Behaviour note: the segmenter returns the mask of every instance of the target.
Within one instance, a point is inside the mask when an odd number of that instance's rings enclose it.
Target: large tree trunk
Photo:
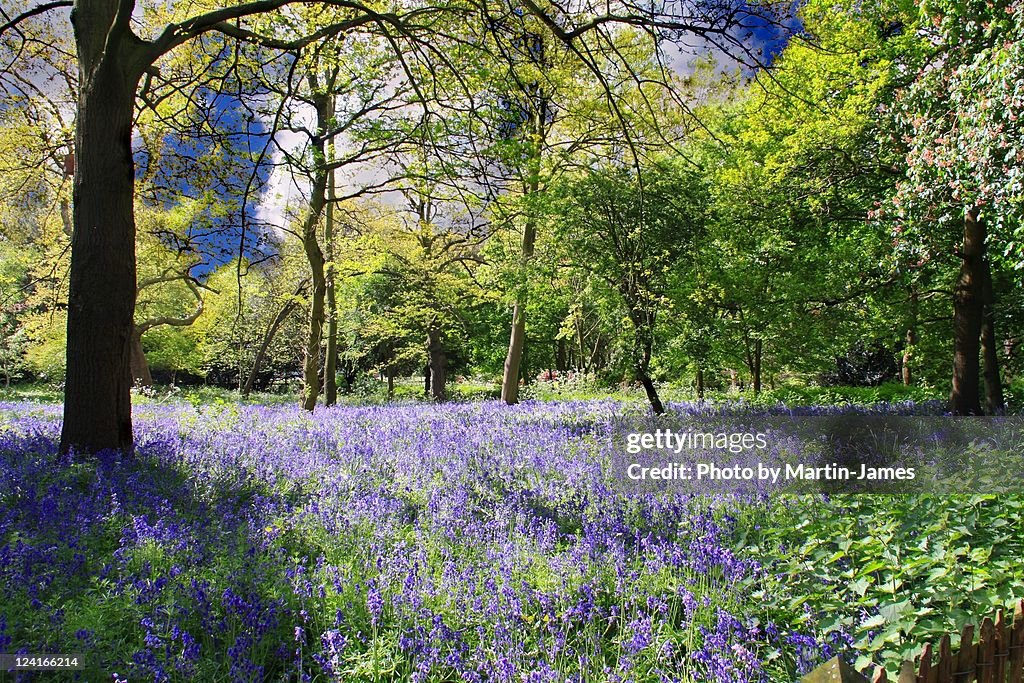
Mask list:
[[[325,406],[334,406],[337,401],[337,376],[338,332],[335,281],[334,217],[335,175],[332,169],[328,174],[325,237],[328,263],[326,275],[327,337],[325,368]],[[328,162],[333,160],[334,145],[332,141],[328,146]]]
[[[427,346],[429,363],[430,389],[431,398],[438,402],[444,402],[447,398],[446,392],[447,356],[443,345],[441,333],[439,329],[432,327],[428,331]]]
[[[984,306],[980,336],[982,360],[982,372],[984,381],[985,397],[985,410],[989,415],[1002,414],[1005,410],[1005,404],[999,367],[995,326],[995,301],[990,264],[986,258],[982,265],[984,281]]]
[[[953,318],[954,352],[952,386],[950,408],[953,415],[975,415],[981,412],[979,389],[979,363],[980,337],[984,305],[984,255],[986,231],[983,221],[979,220],[978,208],[971,208],[965,213],[961,268],[954,294],[954,313]]]
[[[134,174],[131,140],[136,88],[145,65],[137,39],[130,33],[128,16],[115,23],[119,3],[113,0],[87,2],[78,0],[73,15],[79,67],[74,194],[74,229],[72,238],[67,327],[67,359],[61,451],[95,452],[104,449],[119,449],[128,454],[133,450],[130,391],[132,384],[130,361],[136,289],[135,233],[133,206]]]
[[[137,328],[132,331],[131,342],[131,356],[130,363],[133,383],[138,386],[151,386],[153,383],[152,375],[141,343],[142,331]]]

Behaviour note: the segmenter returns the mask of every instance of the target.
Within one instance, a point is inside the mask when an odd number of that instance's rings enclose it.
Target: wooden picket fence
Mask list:
[[[1007,624],[1003,610],[998,611],[994,620],[987,616],[982,622],[978,640],[975,644],[975,625],[966,625],[962,632],[958,652],[952,652],[950,635],[946,634],[941,638],[937,649],[930,644],[925,645],[916,666],[914,662],[904,661],[895,683],[1024,683],[1024,600],[1020,600],[1015,607],[1012,623]],[[868,679],[854,671],[837,658],[816,669],[802,679],[806,683],[867,683]],[[884,668],[878,668],[869,683],[891,683]]]

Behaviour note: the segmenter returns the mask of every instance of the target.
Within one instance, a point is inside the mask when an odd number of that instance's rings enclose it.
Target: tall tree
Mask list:
[[[1024,6],[1020,2],[941,2],[922,6],[918,32],[924,37],[926,60],[894,104],[895,134],[909,146],[907,176],[899,185],[892,201],[899,248],[918,252],[922,261],[942,260],[952,254],[957,264],[953,289],[953,356],[950,410],[959,416],[1003,410],[996,325],[999,292],[993,287],[994,262],[1018,268],[1024,263],[1021,247],[1021,187],[1024,174],[1024,137],[1019,121],[1024,117],[1024,93],[1019,86],[1024,78]]]
[[[666,310],[670,274],[686,268],[688,254],[705,228],[704,181],[679,160],[664,161],[644,167],[644,173],[638,177],[627,167],[608,167],[566,181],[551,209],[555,217],[558,234],[567,247],[566,257],[576,267],[592,273],[620,296],[628,323],[627,353],[634,378],[642,385],[654,412],[663,413],[664,407],[650,372],[658,317]]]

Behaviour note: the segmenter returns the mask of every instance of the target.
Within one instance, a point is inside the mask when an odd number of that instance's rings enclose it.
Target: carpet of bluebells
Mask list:
[[[59,408],[33,404],[0,404],[0,652],[81,653],[87,668],[75,676],[87,681],[715,681],[725,683],[792,680],[854,641],[843,628],[820,629],[812,606],[766,607],[774,576],[765,558],[744,550],[743,537],[770,521],[780,503],[764,497],[630,492],[610,481],[607,434],[621,404],[568,402],[507,407],[495,403],[330,408],[311,415],[290,407],[145,405],[135,408],[137,452],[133,459],[108,452],[90,460],[58,456]],[[707,409],[677,404],[676,412]]]

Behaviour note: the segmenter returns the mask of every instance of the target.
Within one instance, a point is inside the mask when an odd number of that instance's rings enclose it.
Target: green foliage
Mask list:
[[[904,250],[922,249],[925,260],[947,251],[960,228],[965,207],[977,207],[994,232],[996,254],[1017,269],[1024,268],[1024,237],[1019,222],[1024,213],[1024,140],[1018,120],[1024,115],[1024,5],[1018,2],[939,2],[921,7],[921,27],[928,39],[931,58],[892,104],[892,117],[908,147],[906,175],[892,201],[892,211],[898,220],[896,232]]]
[[[958,633],[964,625],[1008,607],[1024,596],[1024,573],[1017,559],[1024,548],[1017,521],[1024,507],[1021,496],[978,495],[835,496],[828,500],[810,496],[793,499],[775,507],[770,522],[742,537],[748,554],[764,559],[768,577],[762,589],[751,595],[822,637],[834,631],[853,636],[857,669],[865,670],[871,663],[888,667],[893,676],[902,660],[916,657],[924,642],[936,642],[943,633]]]

